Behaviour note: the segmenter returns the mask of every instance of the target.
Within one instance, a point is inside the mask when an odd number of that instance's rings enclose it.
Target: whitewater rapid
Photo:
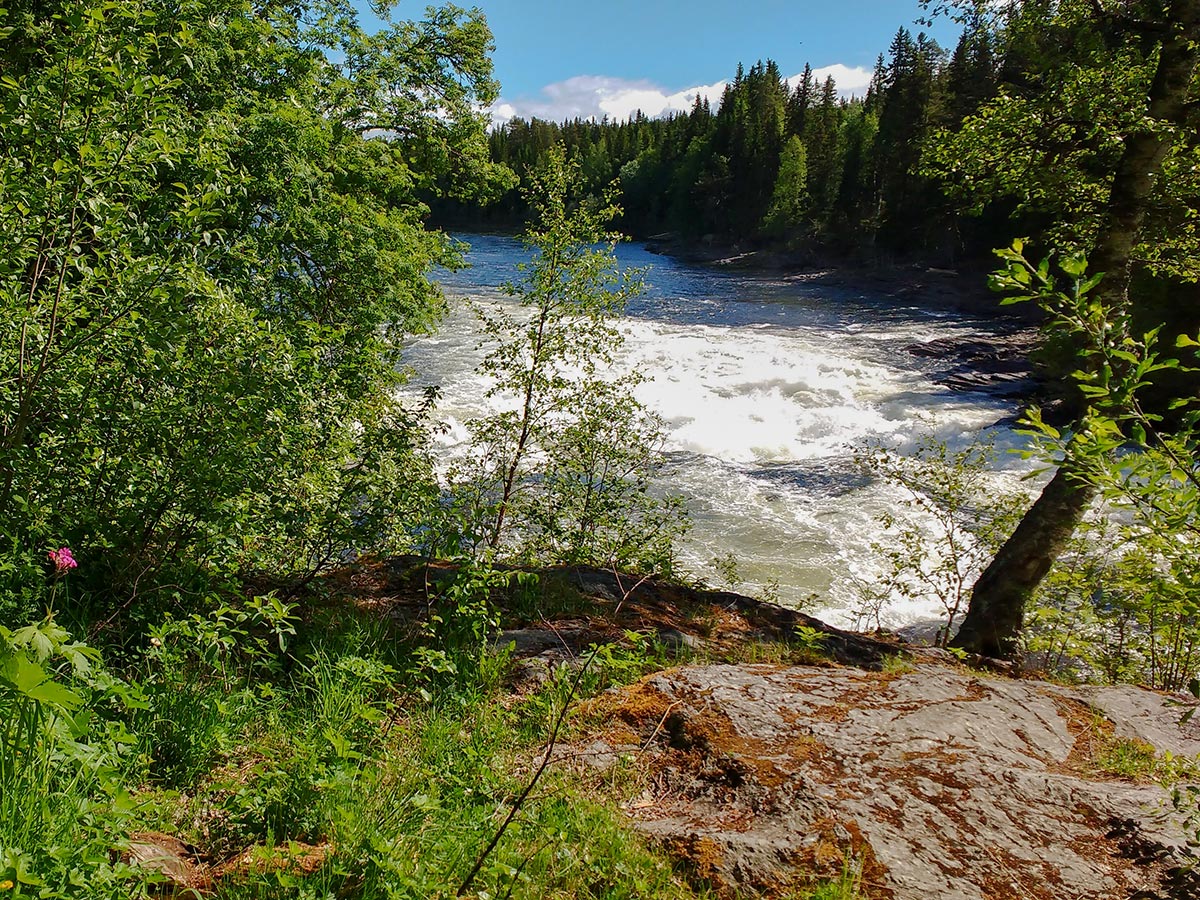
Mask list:
[[[874,440],[909,451],[929,432],[957,449],[984,435],[1000,449],[993,476],[999,488],[1017,486],[1030,464],[1004,450],[1024,446],[1009,426],[1018,410],[1013,404],[987,395],[950,392],[933,377],[940,361],[915,356],[906,347],[933,340],[986,333],[988,323],[893,304],[876,297],[780,280],[688,267],[627,244],[619,250],[623,265],[650,265],[653,288],[619,325],[626,341],[614,368],[650,376],[638,389],[639,398],[666,422],[668,465],[658,487],[684,497],[694,525],[680,551],[685,567],[700,578],[719,584],[711,559],[733,554],[745,593],[776,585],[780,601],[819,609],[826,620],[845,623],[856,600],[851,576],[868,577],[882,565],[869,548],[879,533],[878,515],[903,499],[897,489],[864,476],[854,462],[854,449]],[[484,351],[472,302],[514,307],[497,287],[524,255],[518,242],[496,236],[471,236],[473,268],[443,278],[452,309],[438,334],[413,342],[404,358],[413,375],[409,389],[438,388],[438,454],[447,464],[468,451],[466,421],[486,412],[488,381],[475,371]],[[894,626],[937,616],[940,610],[933,601],[894,602],[883,623]]]

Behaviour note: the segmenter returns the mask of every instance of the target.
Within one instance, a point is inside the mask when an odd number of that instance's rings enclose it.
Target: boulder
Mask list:
[[[936,360],[939,367],[931,373],[932,377],[955,392],[977,392],[1010,399],[1026,399],[1035,394],[1039,386],[1029,357],[1036,346],[1036,332],[1019,330],[995,333],[987,336],[941,338],[910,345],[905,349],[916,356]]]
[[[898,900],[1100,900],[1200,897],[1183,828],[1166,789],[1156,784],[1116,779],[1099,770],[1096,747],[1121,737],[1136,738],[1181,756],[1200,752],[1200,724],[1179,725],[1180,710],[1158,694],[1132,688],[1070,688],[1041,682],[987,676],[959,667],[920,663],[891,671],[763,665],[700,665],[663,671],[592,701],[586,713],[601,728],[574,751],[602,768],[626,753],[652,772],[646,792],[627,805],[633,822],[726,896],[749,892],[780,893],[851,868],[860,870],[863,895]]]

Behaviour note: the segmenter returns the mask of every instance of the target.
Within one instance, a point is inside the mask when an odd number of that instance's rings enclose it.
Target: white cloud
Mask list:
[[[493,124],[502,124],[515,117],[529,118],[535,117],[556,122],[576,118],[625,120],[639,110],[651,118],[689,110],[698,94],[716,105],[725,86],[724,81],[709,85],[702,85],[670,93],[649,81],[636,81],[613,77],[584,75],[547,85],[537,97],[508,99],[501,97],[491,108]]]
[[[639,110],[651,118],[690,110],[697,95],[709,101],[715,109],[719,104],[726,82],[694,86],[672,93],[648,80],[632,80],[603,76],[581,75],[545,86],[536,97],[500,98],[490,109],[493,124],[502,125],[516,117],[527,119],[534,117],[555,122],[577,118],[598,120],[606,116],[611,120],[623,121]],[[835,64],[812,70],[819,85],[831,74],[842,97],[861,96],[869,84],[872,72],[863,68]],[[796,75],[786,80],[791,87],[797,84],[802,75]]]
[[[849,67],[838,63],[812,70],[815,83],[818,87],[822,85],[827,77],[833,76],[840,97],[864,96],[873,76],[873,71],[862,67]],[[802,73],[787,79],[788,85],[794,88],[802,78]]]

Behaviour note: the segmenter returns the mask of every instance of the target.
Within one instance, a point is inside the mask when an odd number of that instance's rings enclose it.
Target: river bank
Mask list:
[[[673,258],[686,264],[756,272],[784,277],[790,280],[838,289],[860,291],[938,310],[951,310],[1031,327],[1041,322],[1040,312],[1034,304],[1001,306],[997,295],[987,287],[987,266],[940,267],[917,261],[904,262],[872,261],[825,253],[812,249],[797,251],[769,247],[761,248],[715,240],[686,241],[670,232],[640,239],[649,252]]]

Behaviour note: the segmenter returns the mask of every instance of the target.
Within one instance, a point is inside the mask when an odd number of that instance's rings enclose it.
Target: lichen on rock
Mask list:
[[[1111,696],[1101,689],[1074,689],[1040,682],[984,677],[965,669],[921,663],[902,673],[794,666],[702,665],[662,671],[595,701],[590,714],[602,713],[603,740],[591,739],[590,752],[638,749],[641,763],[656,770],[656,794],[629,807],[637,826],[687,863],[695,875],[729,895],[746,890],[774,893],[838,874],[849,858],[861,866],[866,896],[910,900],[1040,900],[1193,897],[1183,834],[1164,787],[1108,777],[1080,763],[1078,719],[1107,711],[1118,733],[1154,738],[1158,749],[1193,755],[1200,747],[1200,728],[1178,725],[1179,712],[1155,693],[1124,688]]]

